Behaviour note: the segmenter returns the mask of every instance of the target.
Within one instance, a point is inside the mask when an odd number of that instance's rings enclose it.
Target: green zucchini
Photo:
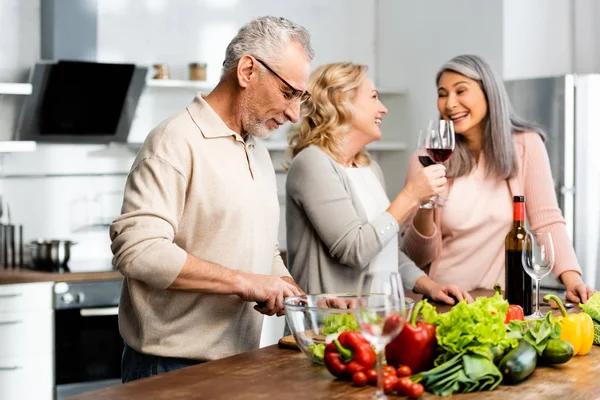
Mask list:
[[[533,346],[524,340],[519,340],[518,346],[503,357],[498,367],[503,376],[503,382],[506,384],[516,384],[528,378],[535,369],[537,361],[537,352]]]
[[[547,365],[560,364],[565,363],[571,359],[574,354],[574,350],[573,346],[569,343],[565,341],[558,339],[549,339],[547,343],[546,347],[540,357],[540,362]]]

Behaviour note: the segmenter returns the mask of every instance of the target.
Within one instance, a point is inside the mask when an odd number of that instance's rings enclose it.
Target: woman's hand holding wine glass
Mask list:
[[[427,129],[420,132],[417,145],[418,149],[418,158],[421,164],[426,168],[435,164],[442,164],[450,158],[455,148],[455,136],[453,122],[450,120],[439,120],[438,122],[430,121]],[[424,208],[443,207],[439,200],[447,201],[448,199],[441,197],[438,193],[430,199],[428,203],[422,204],[419,208]]]
[[[443,192],[445,186],[447,182],[445,168],[446,167],[438,163],[431,166],[420,170],[405,184],[405,189],[412,197],[425,205],[432,204],[428,202],[430,198]],[[432,208],[430,206],[421,208]]]

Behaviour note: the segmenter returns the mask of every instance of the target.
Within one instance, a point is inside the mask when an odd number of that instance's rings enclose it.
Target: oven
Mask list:
[[[55,323],[55,376],[56,398],[61,399],[78,394],[121,383],[121,357],[123,349],[123,341],[118,330],[118,308],[122,279],[112,281],[84,282],[59,282],[54,285]]]

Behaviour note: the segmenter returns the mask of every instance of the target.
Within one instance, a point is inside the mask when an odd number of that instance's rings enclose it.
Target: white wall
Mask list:
[[[510,79],[553,76],[573,72],[573,6],[574,0],[503,0],[503,24],[504,40],[503,44],[504,66],[504,79]]]
[[[574,39],[574,72],[579,73],[600,73],[600,27],[598,23],[600,20],[600,3],[596,0],[578,0],[574,2]]]
[[[0,0],[0,82],[26,82],[28,78],[28,72],[31,65],[38,59],[40,51],[40,0]],[[17,117],[23,101],[23,97],[11,96],[4,96],[0,94],[0,140],[10,140],[16,127]]]
[[[158,62],[168,63],[173,71],[173,79],[187,79],[187,63],[195,61],[208,62],[208,81],[217,82],[226,47],[241,26],[252,18],[264,15],[274,15],[286,17],[304,26],[311,34],[316,55],[314,66],[344,59],[371,65],[374,61],[374,0],[330,0],[326,1],[264,0],[245,1],[239,0],[179,0],[175,2],[164,0],[145,1],[123,0],[101,0],[98,6],[98,61],[126,61],[151,65]],[[133,15],[136,23],[130,23]]]

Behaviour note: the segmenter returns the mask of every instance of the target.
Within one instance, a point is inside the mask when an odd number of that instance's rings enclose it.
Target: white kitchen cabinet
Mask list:
[[[54,318],[53,311],[49,310],[39,311],[0,312],[0,359],[4,356],[36,355],[39,354],[52,354],[54,345]]]
[[[51,353],[46,355],[30,356],[20,356],[10,357],[0,356],[0,399],[5,400],[52,400],[54,396],[54,388],[53,357]]]
[[[54,396],[54,335],[53,282],[0,285],[0,400],[19,400],[23,399],[52,400]]]
[[[0,312],[30,311],[53,310],[53,282],[38,282],[36,283],[13,284],[5,285],[0,285]]]

